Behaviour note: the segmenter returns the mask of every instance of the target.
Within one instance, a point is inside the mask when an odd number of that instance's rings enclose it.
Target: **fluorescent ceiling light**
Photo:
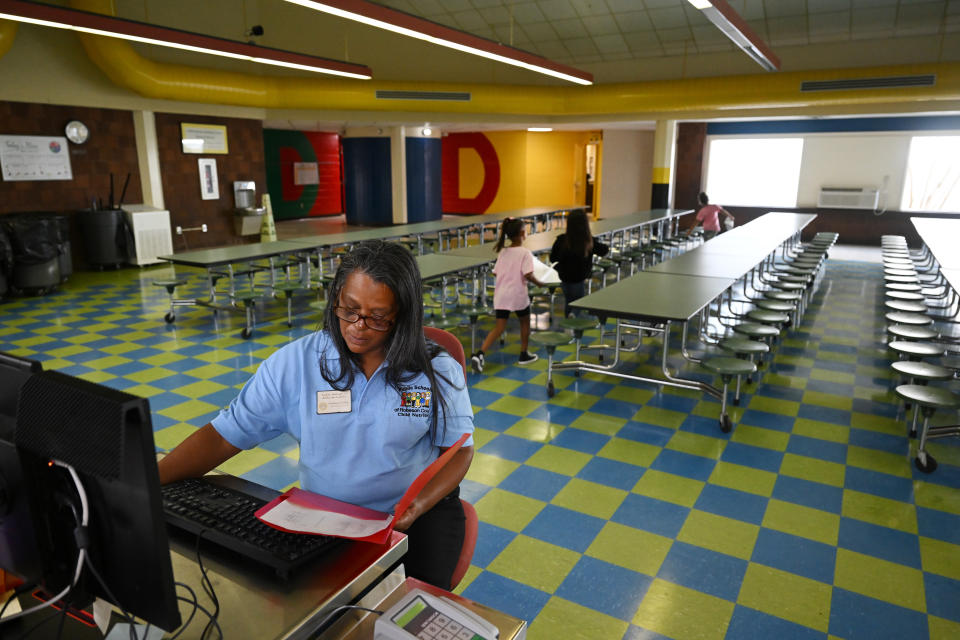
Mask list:
[[[203,35],[90,12],[20,0],[0,0],[0,19],[4,19],[50,27],[67,29],[102,36],[118,38],[141,43],[168,47],[265,64],[359,79],[371,79],[371,70],[366,66]]]
[[[777,71],[780,67],[780,60],[763,40],[750,28],[739,14],[724,0],[687,0],[700,11],[732,41],[756,62],[768,71]]]
[[[473,35],[396,10],[364,0],[286,0],[295,4],[333,15],[461,51],[583,85],[593,85],[592,74],[521,50]]]
[[[554,129],[547,127],[528,127],[527,130],[529,132],[550,132]]]

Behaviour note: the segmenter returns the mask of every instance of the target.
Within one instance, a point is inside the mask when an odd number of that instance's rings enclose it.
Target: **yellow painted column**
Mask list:
[[[668,208],[670,199],[670,185],[671,175],[675,154],[676,120],[657,120],[655,131],[651,197],[651,209],[658,209]]]

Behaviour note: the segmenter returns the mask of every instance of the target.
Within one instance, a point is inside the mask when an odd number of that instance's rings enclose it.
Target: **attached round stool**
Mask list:
[[[784,325],[790,322],[790,317],[788,314],[776,311],[771,311],[763,309],[755,309],[747,312],[747,318],[752,321],[763,324],[777,327],[778,329]]]
[[[887,347],[910,360],[918,361],[924,358],[938,357],[943,356],[946,350],[944,345],[940,343],[912,341],[895,341],[890,343]]]
[[[575,345],[575,359],[579,361],[583,335],[586,330],[595,328],[599,325],[596,319],[587,317],[575,316],[561,319],[558,323],[559,327],[566,330],[573,330]],[[575,376],[579,373],[575,371]]]
[[[538,331],[531,333],[529,340],[538,346],[546,348],[548,356],[547,371],[547,391],[548,397],[553,397],[555,391],[552,379],[552,364],[555,351],[558,346],[569,344],[571,340],[570,336],[564,332],[548,331]]]
[[[923,419],[915,465],[921,472],[930,473],[936,469],[937,465],[936,460],[926,452],[926,443],[930,439],[955,435],[960,435],[960,426],[955,425],[939,427],[929,427],[929,420],[937,409],[944,409],[955,410],[960,407],[960,395],[942,388],[920,385],[901,385],[896,388],[896,393],[905,400],[919,405]]]
[[[760,367],[764,354],[769,353],[770,347],[764,342],[743,338],[733,337],[723,339],[718,342],[718,346],[725,351],[731,352],[741,359],[747,359]],[[734,404],[739,404],[741,379],[738,376]],[[747,380],[748,384],[752,382],[752,376],[748,376]],[[753,359],[755,354],[759,359],[756,363]]]
[[[927,305],[923,303],[897,300],[884,300],[884,306],[890,310],[911,313],[926,313],[928,309]]]
[[[176,305],[174,297],[176,287],[181,286],[187,283],[187,280],[183,279],[173,280],[153,281],[153,285],[165,288],[169,296],[170,302],[170,309],[166,315],[165,313],[164,320],[168,323],[173,323],[176,318],[174,309]]]
[[[470,353],[472,354],[476,352],[475,346],[477,329],[480,316],[489,315],[493,312],[490,308],[465,305],[457,308],[457,312],[464,315],[469,319],[471,330],[471,334]]]
[[[885,273],[884,279],[886,283],[892,283],[916,284],[920,281],[916,275],[910,276],[904,276],[886,275]]]
[[[892,290],[885,291],[885,297],[896,300],[912,302],[922,302],[927,298],[921,293]]]
[[[755,306],[759,309],[774,312],[784,313],[790,316],[790,324],[795,325],[798,323],[796,321],[797,305],[792,302],[777,300],[762,299],[754,302]]]
[[[719,419],[721,431],[728,432],[732,429],[732,421],[726,411],[728,386],[733,377],[737,377],[738,383],[741,376],[754,374],[757,369],[753,362],[737,358],[725,357],[713,357],[704,360],[701,364],[705,369],[721,376],[723,387],[721,399],[721,411]]]
[[[292,298],[294,293],[304,288],[299,281],[286,281],[277,284],[272,288],[283,293],[286,302],[287,322],[288,327],[293,327],[292,314]]]
[[[953,377],[953,371],[944,367],[926,362],[906,361],[899,361],[891,363],[891,368],[903,377],[907,384],[926,385],[927,382],[948,380]],[[919,405],[914,405],[913,417],[909,433],[909,437],[915,437],[919,410]],[[911,408],[907,402],[906,409]]]
[[[759,323],[751,322],[745,322],[734,326],[733,329],[735,333],[748,338],[759,340],[772,347],[769,343],[779,335],[780,331],[775,327]]]
[[[933,324],[933,319],[923,314],[915,313],[909,313],[897,311],[886,313],[884,317],[886,320],[892,323],[914,326],[925,326]]]
[[[933,340],[939,337],[939,333],[931,328],[924,326],[917,326],[894,324],[887,326],[886,331],[887,334],[903,340],[926,341]]]
[[[921,285],[912,283],[904,283],[890,282],[885,285],[886,291],[917,292],[923,291]]]
[[[424,324],[435,328],[449,330],[460,325],[460,319],[452,316],[433,316],[428,319],[425,318]]]

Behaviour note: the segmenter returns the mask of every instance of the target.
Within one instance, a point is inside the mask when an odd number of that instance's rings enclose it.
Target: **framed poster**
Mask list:
[[[227,126],[217,125],[181,123],[181,140],[183,153],[202,154],[228,154]]]
[[[0,167],[4,181],[73,180],[67,141],[63,136],[34,136],[0,135]]]
[[[219,190],[217,173],[216,160],[212,158],[200,158],[198,160],[201,195],[203,200],[208,200],[219,199]]]

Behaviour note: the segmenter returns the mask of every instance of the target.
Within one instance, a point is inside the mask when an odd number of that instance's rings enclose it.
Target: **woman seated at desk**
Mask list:
[[[300,487],[343,501],[390,513],[418,474],[465,433],[473,432],[473,413],[462,369],[455,359],[424,338],[422,289],[418,266],[409,252],[399,245],[378,240],[363,243],[344,256],[330,286],[324,319],[326,328],[285,345],[265,360],[232,402],[214,420],[192,434],[158,463],[161,483],[202,475],[241,451],[287,432],[300,443]],[[408,550],[403,560],[408,575],[447,589],[463,542],[465,521],[458,489],[473,457],[472,435],[398,518],[395,528],[408,534]],[[427,401],[411,407],[403,403],[404,394],[426,392]]]

